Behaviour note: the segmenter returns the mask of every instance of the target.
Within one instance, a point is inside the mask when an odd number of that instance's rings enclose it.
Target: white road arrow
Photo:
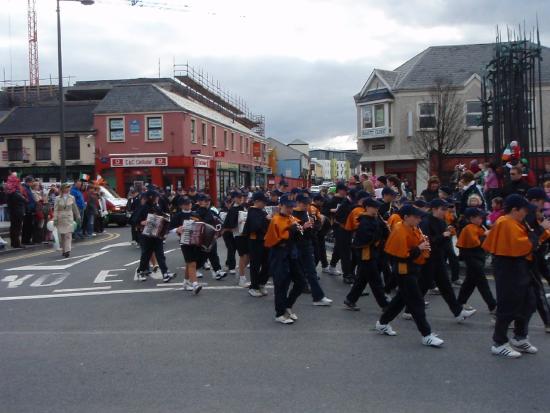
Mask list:
[[[107,245],[101,248],[101,251],[110,249],[111,248],[117,247],[130,246],[131,244],[131,242],[120,242],[122,243],[118,243]]]
[[[77,260],[66,264],[56,265],[32,265],[13,268],[6,270],[9,271],[26,271],[49,270],[54,270],[56,271],[61,270],[65,270],[81,263],[97,257],[110,251],[104,251],[91,254],[84,255],[73,257],[66,259],[59,260],[59,262],[65,262],[69,260]]]

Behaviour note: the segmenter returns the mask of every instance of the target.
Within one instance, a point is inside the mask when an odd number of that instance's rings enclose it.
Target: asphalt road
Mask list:
[[[0,412],[404,412],[550,412],[550,395],[547,384],[550,373],[550,335],[545,336],[539,316],[533,316],[531,341],[539,347],[539,354],[513,361],[490,356],[491,328],[489,315],[477,292],[470,303],[480,310],[468,323],[457,325],[440,297],[430,297],[429,322],[446,342],[441,350],[422,346],[413,322],[399,319],[392,324],[400,335],[386,338],[371,331],[379,313],[371,296],[360,298],[361,312],[345,312],[340,305],[348,289],[339,279],[322,274],[322,286],[335,303],[331,308],[312,307],[310,296],[301,296],[295,308],[300,320],[290,327],[273,322],[273,297],[252,298],[231,279],[214,281],[207,272],[203,281],[209,284],[198,297],[151,279],[144,283],[132,281],[139,251],[127,244],[129,229],[110,229],[109,236],[76,245],[70,260],[62,260],[58,253],[44,250],[0,256]],[[181,256],[176,239],[167,242],[169,268],[178,272],[175,282],[181,282]]]

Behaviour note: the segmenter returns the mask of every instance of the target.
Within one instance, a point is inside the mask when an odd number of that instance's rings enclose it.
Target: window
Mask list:
[[[20,139],[8,139],[7,141],[8,157],[8,161],[22,161],[23,159],[23,155],[22,140]]]
[[[267,161],[267,157],[266,144],[262,144],[261,146],[262,154],[262,158],[265,163]]]
[[[250,154],[250,151],[249,138],[245,138],[245,153]]]
[[[381,127],[385,126],[385,118],[384,107],[383,103],[378,105],[374,105],[374,117],[375,127]]]
[[[244,138],[241,134],[240,137],[240,145],[241,153],[245,153],[244,148],[245,150],[244,143]]]
[[[51,160],[51,140],[48,136],[48,138],[36,138],[35,141],[35,145],[36,159],[37,161],[42,160]]]
[[[163,119],[159,115],[155,117],[147,117],[147,141],[163,141]]]
[[[471,101],[466,103],[466,127],[482,127],[482,109],[480,101]]]
[[[125,140],[124,127],[124,118],[110,118],[108,122],[109,122],[109,141],[114,142],[120,142]]]
[[[213,126],[211,128],[211,135],[212,147],[216,147],[217,146],[216,135],[216,128],[217,127]]]
[[[368,129],[373,128],[372,110],[372,106],[371,105],[367,105],[362,107],[362,128],[364,129]]]
[[[195,119],[191,119],[191,143],[197,143],[196,134],[196,123]]]
[[[419,129],[434,129],[436,126],[436,103],[419,103]]]
[[[224,142],[224,146],[223,146],[225,150],[228,150],[229,149],[228,144],[228,137],[227,135],[228,133],[225,129],[224,132],[223,136]]]
[[[202,123],[202,143],[205,147],[207,144],[207,127],[206,123]]]
[[[78,137],[66,137],[65,140],[65,150],[66,160],[80,160],[80,138]]]
[[[236,150],[235,145],[235,134],[233,133],[231,133],[231,150],[234,151]]]

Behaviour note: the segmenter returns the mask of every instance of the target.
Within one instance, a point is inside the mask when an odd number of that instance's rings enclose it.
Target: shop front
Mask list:
[[[242,187],[250,187],[251,185],[251,176],[253,168],[251,165],[247,165],[241,164],[239,166],[239,186]]]
[[[255,174],[254,175],[254,186],[264,188],[264,190],[267,186],[268,182],[267,176],[271,174],[271,168],[268,168],[260,166],[255,166],[254,169]]]
[[[219,161],[217,163],[217,199],[222,200],[224,196],[228,194],[230,190],[237,187],[237,179],[239,172],[239,165],[237,164]]]
[[[17,166],[5,168],[0,168],[0,180],[6,180],[10,173],[16,172],[19,177],[31,176],[44,182],[60,182],[60,170],[59,166],[34,166]],[[79,179],[84,174],[88,175],[95,179],[94,172],[94,165],[67,165],[66,168],[67,181],[71,181],[73,182]]]

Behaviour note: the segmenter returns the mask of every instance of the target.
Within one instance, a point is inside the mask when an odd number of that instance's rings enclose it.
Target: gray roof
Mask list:
[[[461,45],[447,46],[433,46],[423,51],[392,71],[380,70],[375,71],[389,84],[393,91],[401,90],[424,89],[432,87],[437,79],[443,79],[452,85],[461,86],[475,74],[483,76],[487,66],[493,58],[495,44],[484,44]],[[550,82],[550,49],[542,46],[542,54],[543,60],[541,66],[542,82]]]
[[[276,150],[278,160],[299,160],[303,156],[308,156],[303,153],[277,140],[272,138],[268,138],[267,141],[269,146],[270,146]]]
[[[125,85],[120,85],[113,87],[95,109],[94,113],[98,114],[105,113],[151,112],[178,111],[182,110],[175,102],[163,93],[156,87],[151,84],[129,84]]]
[[[376,101],[386,99],[394,99],[393,93],[389,92],[387,88],[383,88],[385,89],[372,90],[368,92],[362,96],[358,94],[354,97],[357,103],[362,103]]]
[[[309,143],[299,139],[296,139],[292,141],[287,145],[309,145]]]
[[[11,112],[0,124],[0,135],[54,134],[59,132],[59,105],[49,105],[29,106],[21,106],[14,108]],[[65,107],[65,132],[91,132],[94,130],[93,123],[93,111],[97,103],[95,102],[66,102]]]

